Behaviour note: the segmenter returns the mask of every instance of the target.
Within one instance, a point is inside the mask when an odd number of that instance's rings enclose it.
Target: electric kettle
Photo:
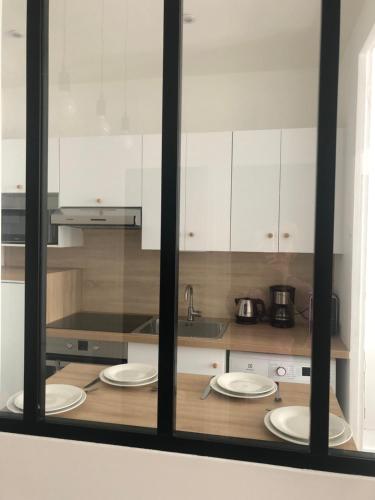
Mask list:
[[[235,298],[236,310],[236,322],[240,324],[256,324],[260,320],[266,315],[266,310],[265,305],[263,300],[259,299],[255,299],[247,297],[241,298]]]

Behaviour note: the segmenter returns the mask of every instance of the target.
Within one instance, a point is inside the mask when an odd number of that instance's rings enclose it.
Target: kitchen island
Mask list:
[[[210,378],[200,375],[178,374],[177,383],[177,430],[212,435],[244,438],[276,442],[281,440],[269,432],[265,427],[263,422],[266,412],[280,406],[298,405],[309,406],[310,394],[310,385],[301,384],[280,383],[281,403],[275,402],[274,395],[264,398],[252,400],[234,399],[225,397],[213,392],[204,400],[199,399]],[[157,428],[157,391],[151,386],[134,389],[127,389],[115,387],[99,382],[94,390],[88,393],[87,398],[83,405],[71,411],[50,418],[59,418],[134,426],[148,428]],[[104,366],[72,363],[51,377],[47,382],[77,385],[82,388],[97,377]],[[335,396],[331,392],[330,411],[342,417],[342,412]],[[351,440],[339,448],[355,450],[355,443]]]

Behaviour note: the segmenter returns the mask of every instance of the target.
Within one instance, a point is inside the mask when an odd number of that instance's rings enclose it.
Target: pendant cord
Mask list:
[[[127,105],[128,89],[127,85],[128,69],[128,59],[127,61],[128,56],[127,52],[128,48],[128,37],[129,17],[128,0],[125,0],[125,15],[124,28],[125,32],[124,45],[124,112],[126,115]]]
[[[102,97],[103,95],[103,91],[104,69],[104,0],[101,0],[101,25],[100,29],[101,35],[101,45],[100,66],[100,93]]]

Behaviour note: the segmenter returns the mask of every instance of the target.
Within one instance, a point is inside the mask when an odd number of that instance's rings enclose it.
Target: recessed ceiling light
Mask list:
[[[191,24],[195,22],[195,20],[194,16],[188,13],[184,13],[183,18],[183,22],[186,24]]]
[[[24,37],[24,35],[22,33],[15,29],[12,29],[7,31],[7,35],[12,38],[15,38],[20,39]]]

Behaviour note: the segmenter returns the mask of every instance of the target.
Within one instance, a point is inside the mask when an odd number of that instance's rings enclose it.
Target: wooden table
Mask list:
[[[208,376],[185,374],[179,374],[177,386],[177,430],[198,433],[272,441],[282,441],[265,428],[263,420],[267,411],[280,406],[299,405],[309,405],[310,385],[284,383],[280,384],[282,403],[276,403],[273,396],[252,400],[228,398],[212,392],[206,400],[201,400],[200,396],[209,380]],[[56,416],[79,420],[156,428],[157,418],[157,392],[148,387],[136,389],[126,389],[114,387],[100,382],[96,390],[88,393],[86,402],[77,409]],[[50,378],[48,383],[59,383],[70,384],[82,387],[97,377],[103,366],[72,363]],[[331,413],[343,416],[335,396],[331,393]],[[355,445],[352,439],[340,448],[354,450]]]

